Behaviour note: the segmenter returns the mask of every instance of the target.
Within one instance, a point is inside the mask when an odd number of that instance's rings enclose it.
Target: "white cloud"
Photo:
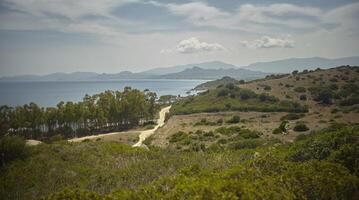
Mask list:
[[[204,52],[221,51],[226,49],[220,44],[216,43],[212,43],[202,42],[198,39],[195,37],[190,37],[192,38],[185,39],[180,41],[176,46],[176,47],[169,49],[163,49],[159,52],[162,54],[167,54],[176,52],[179,53],[184,54],[199,53]]]
[[[169,4],[165,5],[161,4],[156,5],[165,7],[174,14],[185,16],[188,22],[198,26],[204,26],[215,27],[224,30],[238,30],[257,33],[272,34],[292,31],[293,32],[312,32],[316,30],[327,30],[335,28],[344,28],[348,30],[356,30],[358,26],[357,26],[359,7],[359,3],[354,3],[329,10],[325,10],[317,7],[305,6],[301,6],[293,4],[284,3],[278,4],[244,4],[240,6],[233,12],[227,12],[215,7],[210,6],[203,2],[197,3],[191,2],[193,3],[177,4]]]
[[[221,45],[217,43],[208,43],[199,41],[197,38],[193,37],[192,37],[181,41],[180,41],[176,47],[176,51],[180,53],[196,53],[201,52],[220,51],[226,49]]]
[[[241,41],[241,44],[246,47],[251,48],[256,48],[254,49],[261,48],[293,48],[294,46],[294,41],[289,38],[275,38],[267,36],[264,36],[260,38],[252,41]]]

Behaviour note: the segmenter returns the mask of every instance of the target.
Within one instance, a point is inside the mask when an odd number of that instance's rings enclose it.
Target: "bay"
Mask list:
[[[118,90],[122,91],[124,87],[129,86],[141,90],[148,89],[151,91],[156,92],[158,96],[170,94],[173,95],[178,95],[185,96],[187,91],[204,82],[207,82],[204,80],[149,80],[146,79],[142,80],[127,80],[105,81],[94,81],[54,82],[56,81],[48,82],[0,82],[0,105],[7,105],[12,106],[21,105],[32,102],[44,107],[56,106],[59,101],[68,101],[79,102],[87,94],[91,95],[100,93],[109,90]]]

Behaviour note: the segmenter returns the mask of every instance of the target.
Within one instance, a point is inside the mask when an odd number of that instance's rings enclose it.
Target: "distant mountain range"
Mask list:
[[[315,57],[313,58],[294,58],[269,62],[264,62],[256,63],[245,66],[239,68],[234,65],[225,63],[218,61],[181,65],[169,67],[157,68],[141,72],[135,73],[128,71],[124,71],[119,73],[109,74],[105,73],[101,74],[90,72],[59,73],[55,73],[41,76],[39,75],[27,75],[8,77],[1,77],[0,81],[82,81],[101,81],[125,79],[201,79],[212,80],[221,78],[227,76],[237,79],[249,80],[263,77],[269,74],[276,73],[289,73],[295,70],[301,71],[305,69],[315,69],[319,67],[325,69],[342,65],[354,65],[359,66],[359,57],[351,57],[331,59]]]
[[[210,80],[219,79],[225,76],[229,76],[233,78],[238,79],[251,80],[264,77],[264,76],[269,74],[257,71],[253,71],[245,69],[238,68],[220,69],[203,69],[199,67],[193,67],[180,72],[168,74],[166,75],[162,75],[161,78],[170,79],[195,79]]]
[[[290,73],[295,70],[302,71],[306,69],[310,70],[318,68],[326,69],[343,65],[359,66],[359,57],[348,57],[335,59],[331,59],[316,57],[311,58],[292,58],[288,59],[269,62],[260,62],[251,64],[242,68],[269,73]]]
[[[125,79],[193,79],[212,80],[221,78],[224,76],[230,76],[234,78],[249,80],[263,77],[268,74],[256,71],[252,71],[247,69],[241,69],[233,65],[217,61],[212,62],[198,63],[185,65],[181,65],[164,68],[157,68],[137,73],[135,73],[128,71],[124,71],[119,73],[109,74],[104,73],[100,74],[89,72],[61,73],[56,73],[42,76],[36,75],[28,75],[9,77],[4,77],[0,78],[0,81],[73,81],[105,81]]]

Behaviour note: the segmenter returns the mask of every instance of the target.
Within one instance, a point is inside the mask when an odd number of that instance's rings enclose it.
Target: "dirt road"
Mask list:
[[[157,119],[157,124],[153,129],[142,131],[139,136],[139,140],[135,145],[134,143],[133,147],[138,147],[143,146],[143,141],[150,136],[155,133],[156,130],[161,127],[165,124],[165,117],[166,113],[168,113],[171,107],[172,106],[169,106],[164,108],[160,111],[158,121]]]

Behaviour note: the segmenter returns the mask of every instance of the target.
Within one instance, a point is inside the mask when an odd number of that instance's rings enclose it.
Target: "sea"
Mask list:
[[[0,82],[0,105],[4,105],[13,106],[22,105],[33,102],[43,107],[52,107],[57,105],[61,101],[69,101],[76,102],[81,101],[86,94],[93,95],[109,90],[117,90],[122,91],[127,86],[141,90],[148,89],[151,91],[156,92],[158,96],[165,95],[174,95],[187,96],[189,91],[199,84],[206,82],[206,80],[149,80],[127,80],[105,81],[93,81],[59,82],[55,81],[47,82],[43,81],[39,82]]]

